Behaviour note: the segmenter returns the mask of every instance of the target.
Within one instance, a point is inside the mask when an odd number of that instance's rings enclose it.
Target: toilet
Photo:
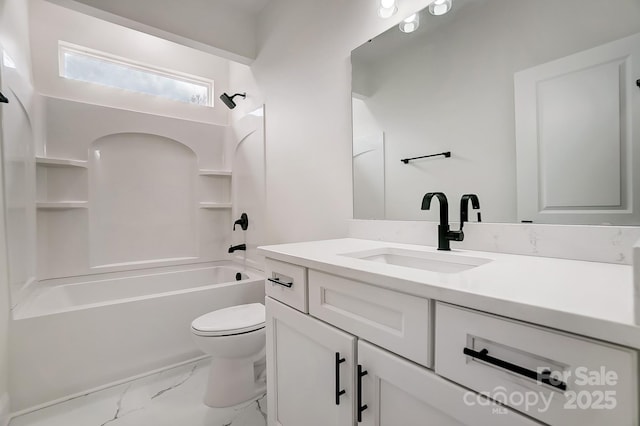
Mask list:
[[[259,303],[253,303],[225,308],[208,313],[197,318],[191,324],[192,336],[199,349],[211,356],[211,364],[204,402],[208,406],[218,408],[234,406],[251,400],[266,392],[265,319],[265,306]]]

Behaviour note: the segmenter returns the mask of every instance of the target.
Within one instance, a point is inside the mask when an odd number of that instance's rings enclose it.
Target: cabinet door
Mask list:
[[[360,379],[362,396],[360,404],[368,406],[362,413],[362,426],[532,426],[540,424],[504,407],[496,405],[474,393],[441,378],[430,371],[363,341],[358,341],[358,363],[366,374]]]
[[[353,426],[354,404],[353,393],[354,387],[355,337],[299,312],[270,298],[266,298],[266,307],[268,407],[268,426]],[[337,400],[337,392],[344,390]]]

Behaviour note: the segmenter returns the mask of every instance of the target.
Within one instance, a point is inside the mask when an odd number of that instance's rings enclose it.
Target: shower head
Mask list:
[[[231,96],[230,97],[227,93],[223,93],[220,97],[220,98],[230,110],[236,107],[236,103],[232,100],[237,96],[239,96],[243,98],[246,98],[246,93],[237,93]]]

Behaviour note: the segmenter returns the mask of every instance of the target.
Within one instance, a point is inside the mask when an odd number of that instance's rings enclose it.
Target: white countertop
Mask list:
[[[433,253],[438,251],[433,247],[355,239],[338,239],[259,247],[260,253],[267,257],[358,280],[400,292],[460,305],[589,337],[640,349],[640,327],[634,324],[633,266],[453,249],[450,253],[493,260],[488,263],[465,271],[454,273],[440,273],[386,264],[345,256],[341,254],[388,247]]]

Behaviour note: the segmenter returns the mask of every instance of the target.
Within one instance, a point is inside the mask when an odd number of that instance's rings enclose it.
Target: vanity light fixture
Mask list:
[[[436,0],[428,6],[428,10],[432,15],[437,16],[443,15],[450,11],[452,7],[452,0]]]
[[[383,18],[388,18],[392,16],[396,13],[398,9],[397,10],[396,0],[380,0],[380,5],[378,11],[378,15]]]
[[[401,31],[405,33],[409,33],[413,32],[417,30],[419,26],[419,17],[418,13],[415,13],[403,20],[399,25],[400,32]]]

